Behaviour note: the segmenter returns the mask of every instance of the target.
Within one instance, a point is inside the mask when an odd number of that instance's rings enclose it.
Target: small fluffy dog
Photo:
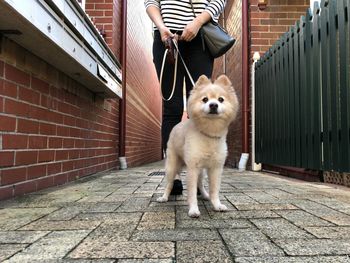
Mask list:
[[[235,119],[238,109],[238,102],[236,94],[228,77],[222,74],[213,84],[206,76],[202,75],[196,83],[192,91],[188,100],[188,109],[189,119],[176,125],[173,129],[170,135],[167,147],[166,172],[167,184],[163,196],[157,199],[158,203],[167,201],[173,187],[175,176],[181,172],[183,166],[187,165],[187,182],[189,210],[188,215],[191,217],[199,217],[200,213],[197,201],[197,186],[204,199],[210,200],[215,211],[224,211],[228,208],[220,202],[219,193],[222,172],[227,153],[226,137],[230,123]],[[203,186],[203,176],[208,173],[209,185],[209,195]]]

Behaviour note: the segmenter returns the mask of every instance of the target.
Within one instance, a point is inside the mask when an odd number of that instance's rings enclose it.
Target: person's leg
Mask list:
[[[173,129],[173,127],[181,121],[183,112],[183,97],[182,93],[183,87],[183,77],[184,77],[182,69],[179,67],[180,63],[179,61],[176,76],[175,84],[175,88],[173,96],[169,101],[163,100],[162,126],[161,130],[162,138],[162,143],[163,151],[166,152],[167,144],[171,130]],[[163,96],[166,100],[169,98],[172,92],[174,80],[174,71],[175,65],[165,62],[163,73],[160,77],[165,50],[166,50],[162,41],[161,41],[159,32],[155,30],[155,34],[153,48],[153,52],[154,62],[159,80],[162,76],[162,88],[161,86]]]
[[[170,100],[163,100],[162,127],[161,125],[162,145],[162,149],[165,154],[166,152],[168,139],[173,127],[181,121],[183,113],[183,77],[184,79],[183,71],[181,66],[181,62],[178,61],[175,84],[175,88],[173,96]],[[165,50],[166,50],[164,45],[160,38],[160,34],[156,30],[154,39],[153,50],[154,62],[159,80],[162,76],[162,92],[164,98],[168,99],[171,95],[174,83],[174,71],[175,65],[165,62],[163,71],[163,75],[160,76],[162,68],[163,61]],[[172,189],[170,195],[181,195],[183,190],[183,186],[178,173],[176,174]]]

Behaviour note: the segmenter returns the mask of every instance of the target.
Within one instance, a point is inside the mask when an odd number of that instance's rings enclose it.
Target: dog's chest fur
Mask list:
[[[183,150],[184,152],[183,154],[184,160],[187,165],[195,163],[198,167],[211,167],[215,166],[219,164],[223,164],[226,158],[227,152],[226,137],[218,138],[211,138],[206,136],[202,134],[197,131],[191,131],[186,137],[184,146]]]

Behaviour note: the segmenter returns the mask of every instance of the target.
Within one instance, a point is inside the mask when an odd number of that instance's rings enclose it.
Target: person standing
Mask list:
[[[166,47],[164,43],[170,38],[176,38],[179,50],[194,81],[204,74],[210,79],[212,74],[214,59],[205,47],[199,31],[203,25],[211,20],[218,22],[219,16],[223,11],[227,0],[143,0],[148,15],[154,24],[153,59],[158,77],[161,82],[162,93],[164,98],[170,98],[174,86],[173,96],[168,100],[163,100],[162,127],[161,126],[162,144],[163,152],[166,153],[167,144],[172,128],[181,121],[183,113],[183,81],[185,77],[186,95],[188,97],[192,88],[192,83],[186,72],[184,65],[180,62],[174,64],[168,61],[163,65],[163,58],[166,51]],[[175,180],[172,194],[182,194],[182,184],[180,180]],[[163,73],[161,77],[162,66],[163,66]],[[193,5],[192,9],[191,1]]]

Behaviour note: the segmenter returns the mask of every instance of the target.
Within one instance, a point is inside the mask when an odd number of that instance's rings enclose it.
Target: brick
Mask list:
[[[54,176],[54,185],[60,185],[64,184],[68,182],[67,175],[68,174],[62,174]]]
[[[95,9],[95,4],[93,3],[86,3],[85,7],[87,11],[88,15],[90,13],[88,12]]]
[[[36,105],[40,105],[40,94],[37,92],[31,89],[23,87],[19,87],[18,96],[19,99]]]
[[[75,159],[79,158],[80,154],[80,150],[70,150],[69,153],[69,159]]]
[[[56,135],[56,125],[45,123],[40,123],[40,134],[49,135]]]
[[[50,111],[47,114],[48,120],[51,120],[49,121],[54,122],[58,124],[63,124],[63,115],[59,113]]]
[[[270,31],[273,32],[280,32],[284,33],[284,32],[288,31],[288,27],[284,26],[280,26],[272,25],[270,27]]]
[[[17,130],[17,132],[23,133],[34,134],[38,134],[39,132],[39,122],[25,119],[18,119]]]
[[[62,102],[59,101],[58,104],[58,111],[69,115],[73,115],[73,112],[70,105],[66,103]]]
[[[28,148],[31,149],[42,149],[47,148],[47,137],[43,136],[29,136],[28,142],[29,142]]]
[[[55,160],[55,151],[53,150],[41,150],[43,151],[39,151],[38,162],[50,162]]]
[[[16,183],[27,180],[26,179],[26,168],[14,168],[10,169],[2,170],[1,175],[1,185],[7,185]]]
[[[5,78],[21,85],[29,86],[30,84],[30,75],[8,64],[5,64]]]
[[[27,180],[33,179],[46,176],[47,172],[47,165],[34,165],[36,166],[32,166],[28,167],[27,172]]]
[[[5,99],[5,106],[4,104],[5,110],[4,108],[5,113],[12,114],[14,114],[20,116],[28,117],[29,110],[30,108],[28,104],[10,99]]]
[[[0,77],[3,77],[4,75],[4,62],[2,61],[0,61]]]
[[[51,137],[53,138],[49,138],[49,148],[62,148],[63,143],[63,139],[61,138]]]
[[[24,195],[24,194],[33,192],[37,190],[36,186],[36,182],[32,181],[28,182],[26,182],[19,184],[15,185],[14,188],[14,194],[15,196]]]
[[[261,19],[260,22],[261,25],[278,25],[280,24],[278,19]]]
[[[9,131],[7,132],[15,131],[16,127],[16,118],[8,116],[0,115],[0,131]]]
[[[5,80],[0,79],[0,94],[4,96],[15,98],[17,98],[17,85],[13,83],[9,82]]]
[[[260,25],[260,19],[251,19],[250,22],[251,25]]]
[[[96,23],[99,24],[104,24],[111,23],[112,21],[111,17],[96,17]]]
[[[0,167],[2,167],[13,166],[14,164],[14,153],[13,151],[9,152],[5,152],[4,151],[0,152]]]
[[[38,151],[20,151],[16,152],[16,157],[15,164],[18,165],[24,165],[33,164],[37,163],[38,157]]]
[[[269,26],[262,26],[252,25],[251,27],[251,31],[269,32],[267,31],[269,31]]]
[[[270,18],[287,18],[288,17],[288,13],[270,13]]]
[[[31,88],[40,92],[40,93],[49,94],[50,89],[49,88],[49,84],[39,79],[32,76],[31,83]]]
[[[69,150],[56,150],[55,159],[56,161],[67,160],[68,158]]]
[[[107,17],[112,17],[113,15],[113,11],[111,11],[105,10],[104,12],[104,16]]]
[[[81,130],[77,128],[69,128],[69,133],[70,137],[81,137]]]
[[[26,135],[17,135],[7,134],[3,134],[2,137],[2,148],[5,149],[25,149],[27,148],[28,140],[28,136]]]
[[[60,136],[64,137],[68,137],[69,135],[70,128],[68,127],[61,126],[57,126],[57,135]]]
[[[42,121],[53,121],[53,120],[49,118],[48,113],[49,115],[49,111],[46,110],[48,109],[45,109],[30,105],[28,111],[29,109],[28,117],[34,119],[36,119]]]
[[[90,17],[97,17],[102,16],[104,15],[104,11],[102,10],[89,10],[88,13]]]
[[[95,3],[95,10],[113,10],[113,4],[109,3]]]
[[[0,99],[0,112],[4,112],[4,100],[1,96]]]
[[[4,187],[0,187],[0,200],[3,200],[13,197],[13,187],[11,186],[6,186]]]
[[[267,39],[253,39],[255,45],[269,45],[269,40]]]
[[[45,178],[41,178],[37,180],[36,179],[37,189],[38,190],[39,190],[54,186],[54,182],[53,177],[43,177]]]
[[[70,182],[78,179],[79,177],[79,172],[77,171],[71,171],[73,172],[69,172],[67,176],[68,182]]]
[[[62,172],[66,172],[74,169],[74,161],[66,161],[68,162],[63,162],[62,165]]]
[[[74,117],[68,116],[64,116],[63,119],[63,124],[66,125],[71,126],[75,126],[76,124],[76,118]]]
[[[62,169],[62,163],[51,163],[53,164],[48,164],[47,167],[47,174],[49,175],[61,173]]]
[[[74,139],[66,138],[64,139],[63,140],[63,148],[74,148]]]

